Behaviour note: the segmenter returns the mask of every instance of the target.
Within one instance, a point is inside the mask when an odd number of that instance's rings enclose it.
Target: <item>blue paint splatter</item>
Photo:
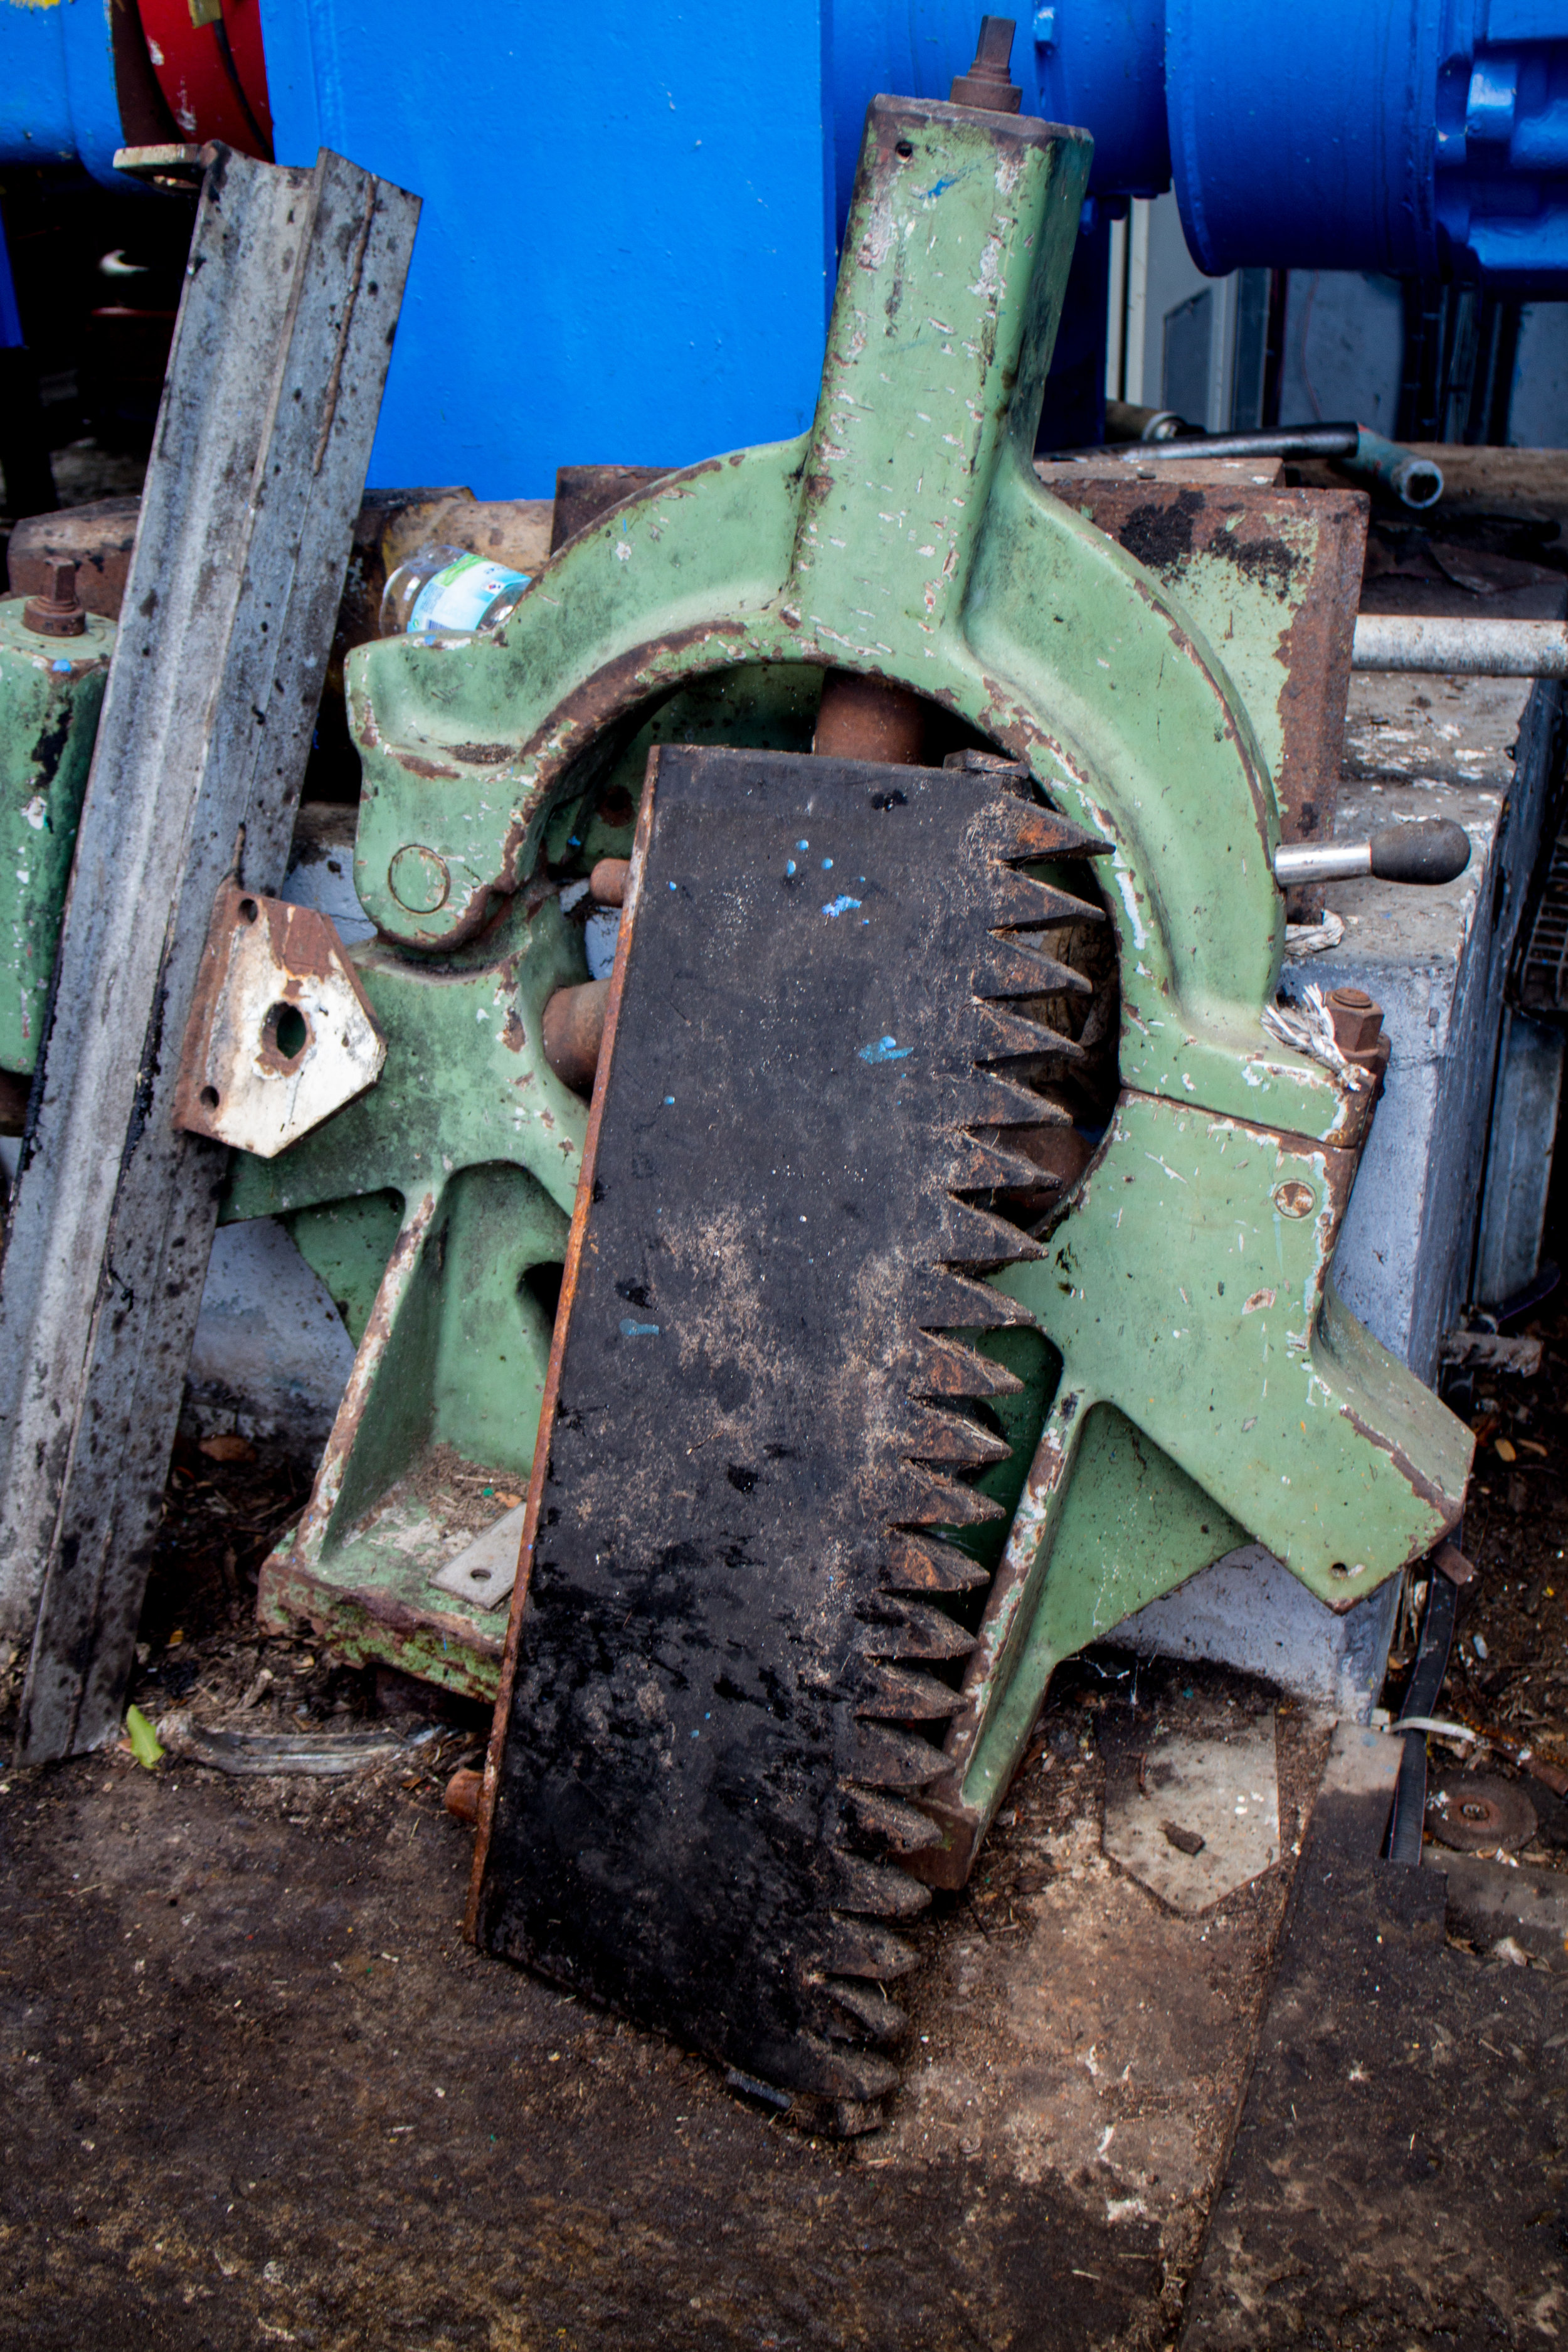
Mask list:
[[[676,891],[678,887],[674,880],[668,883],[668,888],[672,893]]]
[[[940,177],[928,190],[920,193],[925,200],[937,198],[948,189],[957,184],[956,177],[951,176]]]
[[[797,843],[797,850],[804,852],[809,849],[809,841],[803,839]]]
[[[641,1324],[630,1319],[622,1319],[619,1325],[620,1335],[628,1338],[659,1335],[660,1326],[652,1323]]]
[[[824,904],[823,911],[828,918],[835,918],[852,908],[858,908],[862,901],[846,895],[842,895],[834,900]]]
[[[893,1035],[886,1035],[880,1039],[858,1049],[859,1058],[870,1065],[878,1065],[894,1062],[910,1056],[913,1049],[899,1047]]]
[[[50,667],[53,672],[69,675],[74,667],[70,658],[61,657],[53,661]]]
[[[676,1097],[667,1097],[663,1098],[665,1107],[674,1107]]]
[[[826,871],[831,869],[835,861],[830,857],[825,857],[822,861],[822,870]]]
[[[785,871],[787,877],[794,877],[797,870],[795,859],[787,859]]]

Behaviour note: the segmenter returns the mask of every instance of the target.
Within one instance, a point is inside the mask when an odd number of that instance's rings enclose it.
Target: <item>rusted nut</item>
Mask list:
[[[1383,1010],[1365,992],[1351,986],[1332,989],[1327,999],[1335,1041],[1346,1055],[1366,1054],[1377,1044],[1383,1026]]]
[[[22,618],[24,626],[33,633],[53,637],[70,637],[84,635],[87,625],[86,613],[77,600],[75,591],[77,567],[74,562],[55,562],[49,563],[50,588],[47,593],[31,597],[24,604]]]
[[[546,1062],[563,1084],[583,1095],[591,1094],[603,1039],[610,982],[605,979],[557,991],[545,1003],[542,1020],[542,1043]]]
[[[456,1818],[470,1825],[477,1823],[483,1776],[480,1770],[463,1766],[454,1772],[447,1784],[444,1800],[446,1810]]]
[[[589,879],[590,897],[598,906],[620,908],[624,905],[630,864],[629,858],[601,858],[592,870]]]
[[[813,747],[817,756],[893,764],[919,764],[923,751],[927,709],[923,698],[908,688],[877,677],[831,670],[826,679]]]
[[[1316,1197],[1310,1186],[1300,1180],[1288,1180],[1277,1187],[1273,1194],[1274,1205],[1280,1214],[1294,1219],[1300,1219],[1311,1214],[1317,1204]]]

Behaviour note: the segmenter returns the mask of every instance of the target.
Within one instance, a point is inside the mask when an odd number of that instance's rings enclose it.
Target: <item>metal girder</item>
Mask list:
[[[0,1296],[0,1624],[33,1642],[18,1748],[30,1762],[91,1747],[116,1731],[225,1166],[222,1148],[172,1125],[175,1067],[216,889],[226,876],[261,891],[280,884],[417,213],[416,200],[326,152],[312,172],[281,170],[211,151],[64,919],[39,1083],[9,1226]]]

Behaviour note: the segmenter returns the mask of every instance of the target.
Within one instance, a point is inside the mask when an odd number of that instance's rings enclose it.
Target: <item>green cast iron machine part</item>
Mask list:
[[[985,1343],[1021,1376],[997,1411],[1014,1456],[982,1480],[1007,1511],[948,1723],[923,1800],[943,1843],[910,1860],[926,1876],[958,1884],[1017,1760],[1055,1664],[1229,1549],[1261,1542],[1331,1609],[1346,1609],[1433,1545],[1460,1512],[1469,1436],[1339,1305],[1330,1267],[1371,1105],[1365,1084],[1279,1043],[1262,1022],[1278,987],[1284,916],[1272,875],[1277,806],[1258,734],[1215,649],[1148,572],[1037,482],[1032,439],[1088,165],[1080,133],[948,106],[879,100],[872,106],[811,434],[691,467],[616,508],[564,547],[493,635],[382,642],[353,656],[348,691],[365,771],[354,879],[381,938],[355,956],[390,1048],[380,1087],[273,1163],[236,1161],[228,1214],[281,1213],[350,1316],[361,1352],[304,1523],[266,1576],[267,1606],[306,1615],[328,1638],[479,1692],[493,1687],[502,1627],[427,1583],[525,1486],[548,1352],[547,1269],[561,1259],[585,1116],[541,1053],[543,1002],[585,970],[553,878],[626,848],[649,742],[705,740],[808,750],[823,674],[837,669],[914,689],[957,734],[1025,761],[1047,801],[1111,845],[1100,869],[1121,980],[1120,1095],[1091,1163],[1047,1223],[1046,1255],[994,1277],[1034,1319]],[[1279,644],[1279,594],[1238,573],[1227,648],[1235,670]]]
[[[77,610],[67,612],[67,634],[57,634],[33,600],[0,599],[0,1076],[14,1083],[0,1087],[0,1131],[17,1131],[37,1050],[79,818],[114,636],[111,622]]]
[[[264,1615],[304,1618],[338,1648],[487,1696],[499,1682],[503,1616],[434,1582],[521,1500],[531,1459],[587,1109],[543,1058],[544,1003],[586,975],[580,916],[563,908],[562,881],[628,847],[648,745],[662,739],[809,750],[824,676],[837,670],[914,691],[954,744],[984,744],[1027,766],[1043,798],[1110,846],[1099,866],[1120,987],[1119,1092],[1089,1164],[1044,1223],[1045,1254],[993,1277],[1033,1320],[978,1341],[1013,1377],[991,1402],[1012,1455],[976,1479],[1004,1516],[967,1533],[982,1590],[952,1602],[953,1638],[910,1669],[948,1678],[949,1700],[910,1717],[931,1748],[921,1803],[942,1841],[908,1858],[923,1877],[959,1884],[1021,1753],[1055,1663],[1243,1542],[1265,1544],[1331,1609],[1347,1609],[1432,1546],[1461,1510],[1469,1435],[1338,1303],[1330,1267],[1372,1102],[1360,1075],[1290,1050],[1266,1028],[1283,945],[1268,713],[1251,724],[1236,679],[1269,675],[1280,631],[1279,594],[1237,571],[1224,663],[1190,613],[1115,543],[1038,485],[1033,434],[1088,171],[1084,135],[1018,118],[881,98],[871,109],[812,432],[671,474],[602,518],[558,552],[505,625],[490,635],[384,641],[351,657],[349,709],[364,770],[354,880],[379,937],[350,952],[388,1045],[380,1084],[272,1161],[235,1155],[225,1216],[279,1215],[343,1312],[359,1352],[304,1520],[263,1572]]]

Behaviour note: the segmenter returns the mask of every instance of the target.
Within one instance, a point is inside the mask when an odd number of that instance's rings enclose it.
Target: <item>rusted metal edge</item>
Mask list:
[[[455,1613],[416,1608],[375,1587],[336,1582],[298,1564],[291,1552],[272,1555],[263,1564],[258,1585],[258,1617],[264,1625],[281,1631],[300,1620],[352,1659],[373,1656],[406,1673],[412,1651],[420,1653],[422,1676],[484,1702],[495,1699],[504,1647],[499,1635],[485,1633],[468,1619]]]
[[[617,943],[570,1230],[525,1508],[518,1576],[512,1592],[494,1715],[485,1760],[472,1868],[463,1925],[466,1940],[477,1942],[479,1913],[521,1641],[546,1479],[572,1303],[577,1285],[592,1202],[601,1128],[632,934],[641,897],[641,881],[651,834],[660,747],[651,750],[625,891]]]

